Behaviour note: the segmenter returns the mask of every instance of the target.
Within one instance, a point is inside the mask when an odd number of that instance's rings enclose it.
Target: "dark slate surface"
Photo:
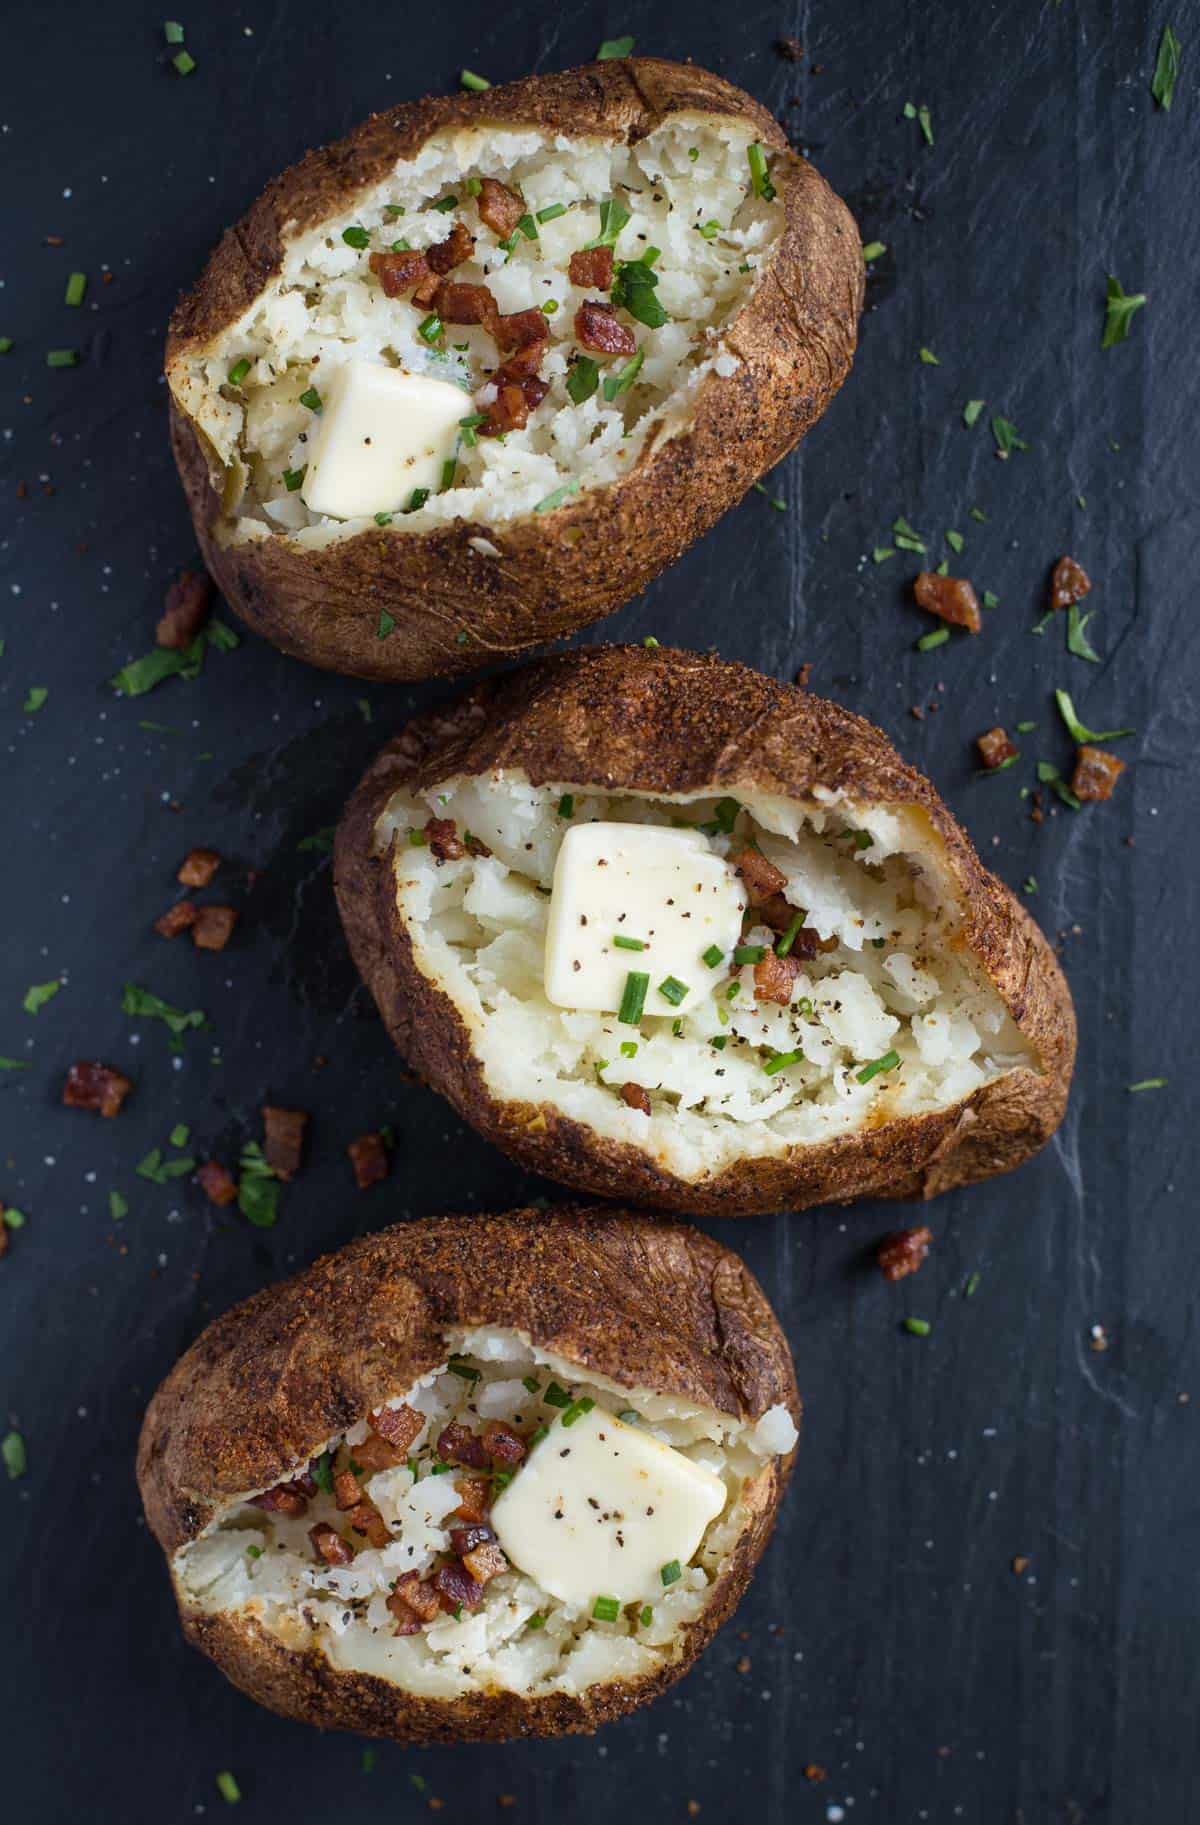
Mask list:
[[[1195,1812],[1200,1369],[1197,1360],[1196,1125],[1189,1119],[1200,906],[1195,839],[1198,658],[1193,556],[1200,530],[1192,384],[1198,229],[1195,3],[1174,0],[1185,71],[1169,117],[1147,94],[1163,10],[1129,0],[987,5],[602,6],[428,9],[189,8],[190,79],[165,67],[157,8],[59,4],[10,10],[5,35],[3,292],[0,599],[5,931],[0,1049],[29,1068],[0,1074],[0,1198],[28,1214],[0,1271],[0,1420],[28,1439],[28,1476],[1,1484],[5,1818],[158,1824],[222,1810],[213,1774],[235,1771],[246,1821],[445,1818],[560,1821],[712,1819],[1140,1822]],[[140,1523],[131,1459],[146,1394],[212,1312],[370,1226],[443,1208],[508,1205],[551,1188],[523,1177],[401,1076],[339,939],[324,856],[298,844],[330,823],[373,748],[433,691],[386,690],[311,673],[254,641],[136,703],[114,698],[104,680],[148,645],[166,582],[194,550],[166,447],[159,355],[168,309],[215,239],[276,170],[380,104],[452,84],[463,62],[498,79],[579,61],[625,30],[644,49],[707,61],[778,110],[888,252],[872,266],[860,361],[827,419],[771,482],[785,513],[756,494],[603,632],[716,647],[785,677],[810,660],[814,687],[876,718],[943,789],[990,861],[1060,933],[1081,1016],[1081,1072],[1061,1138],[1021,1173],[934,1207],[935,1255],[917,1280],[886,1288],[868,1251],[895,1216],[880,1206],[723,1226],[773,1294],[792,1339],[809,1416],[799,1471],[774,1546],[736,1620],[671,1696],[592,1741],[421,1752],[384,1746],[365,1775],[358,1743],[276,1720],[240,1697],[178,1639],[160,1558]],[[185,1181],[159,1188],[135,1176],[134,1164],[182,1120],[200,1148],[230,1154],[268,1096],[314,1110],[312,1163],[269,1234],[213,1212]],[[935,560],[946,527],[968,538],[960,569],[1001,598],[981,638],[920,655],[910,555],[870,561],[899,513],[928,535]],[[1137,724],[1115,802],[1034,825],[1019,794],[1038,757],[1070,762],[1050,696],[1062,683],[1091,725]],[[219,959],[151,935],[181,854],[198,841],[235,858],[241,930]],[[1031,638],[1050,562],[1066,549],[1094,573],[1096,667],[1065,654],[1061,625]],[[80,1053],[128,1067],[138,1092],[113,1124],[59,1107],[63,1070]],[[211,1018],[173,1059],[161,1026],[121,1016],[126,979]],[[400,1140],[391,1183],[364,1198],[350,1188],[344,1143],[385,1120]],[[991,781],[974,777],[971,738],[993,722],[1037,721],[1020,766]],[[1124,347],[1099,351],[1105,271],[1151,296]],[[983,397],[1030,445],[1001,463],[985,422],[963,429],[963,401]],[[65,986],[35,1019],[21,1009],[27,985],[61,975]],[[77,371],[47,372],[44,349],[75,344],[86,356]],[[72,268],[92,277],[82,313],[60,302]],[[799,65],[773,53],[780,32],[804,42]],[[932,148],[902,107],[932,108]],[[924,1342],[899,1329],[906,1311],[933,1322]],[[1159,1075],[1169,1088],[1131,1097],[1129,1082]]]

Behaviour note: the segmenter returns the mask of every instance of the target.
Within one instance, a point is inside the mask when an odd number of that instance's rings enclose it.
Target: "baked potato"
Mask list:
[[[812,694],[715,658],[657,648],[613,647],[547,659],[413,722],[377,757],[349,803],[335,839],[335,889],[352,954],[400,1051],[470,1122],[521,1163],[575,1187],[661,1209],[730,1216],[873,1195],[927,1196],[1014,1167],[1049,1139],[1064,1112],[1076,1041],[1071,995],[1046,939],[1010,892],[988,872],[936,792],[868,722]]]
[[[794,1454],[800,1408],[787,1344],[758,1284],[734,1255],[691,1228],[612,1210],[566,1209],[413,1221],[358,1240],[212,1322],[153,1396],[142,1428],[137,1471],[148,1523],[167,1556],[184,1632],[238,1687],[275,1711],[317,1725],[406,1740],[496,1739],[586,1731],[641,1704],[681,1676],[735,1605],[768,1539]]]
[[[202,549],[231,607],[282,650],[326,668],[381,680],[466,671],[572,631],[628,600],[731,506],[818,418],[851,366],[865,270],[852,216],[759,104],[721,78],[690,66],[639,57],[387,109],[278,178],[223,240],[171,321],[166,353],[173,447]]]

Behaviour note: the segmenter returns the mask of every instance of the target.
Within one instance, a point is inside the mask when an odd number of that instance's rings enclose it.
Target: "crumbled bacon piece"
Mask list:
[[[452,1551],[461,1558],[481,1544],[494,1541],[496,1537],[494,1530],[488,1524],[474,1524],[449,1528],[449,1536]]]
[[[430,275],[430,265],[424,253],[412,249],[386,252],[372,252],[369,257],[369,268],[379,276],[385,295],[390,298],[402,297]]]
[[[300,1169],[305,1129],[309,1118],[306,1112],[274,1106],[264,1106],[261,1111],[265,1129],[264,1152],[267,1163],[282,1180],[288,1180]]]
[[[550,334],[548,319],[539,308],[534,307],[519,312],[498,316],[493,332],[500,349],[516,351],[547,340]]]
[[[507,239],[514,231],[520,218],[525,212],[522,197],[498,180],[485,176],[481,181],[478,205],[480,219],[501,240]]]
[[[728,856],[729,861],[745,884],[751,904],[756,906],[771,899],[782,892],[786,885],[786,876],[757,849],[750,844]]]
[[[377,1434],[371,1433],[352,1447],[353,1456],[360,1469],[370,1475],[382,1470],[393,1468],[404,1462],[405,1451],[394,1447]]]
[[[380,1512],[371,1501],[363,1500],[347,1513],[347,1522],[353,1531],[365,1536],[369,1545],[375,1548],[382,1548],[390,1543],[392,1536]]]
[[[251,1499],[251,1504],[267,1512],[276,1512],[295,1517],[301,1516],[307,1511],[308,1496],[296,1481],[278,1485]]]
[[[382,1135],[377,1132],[369,1132],[358,1137],[348,1145],[347,1152],[351,1162],[357,1188],[363,1190],[386,1178],[388,1171],[388,1155]]]
[[[485,1424],[482,1436],[484,1449],[490,1460],[511,1464],[519,1463],[526,1456],[526,1447],[522,1438],[512,1427],[501,1421],[491,1420]]]
[[[778,55],[786,61],[795,62],[801,61],[804,55],[803,45],[795,36],[785,36],[775,41],[775,48]]]
[[[876,1260],[884,1278],[890,1282],[899,1280],[917,1271],[926,1259],[932,1242],[932,1231],[923,1225],[899,1230],[886,1237],[877,1249]]]
[[[583,289],[610,290],[613,282],[614,259],[613,248],[605,246],[597,248],[580,250],[571,254],[569,262],[569,277],[571,284]]]
[[[397,1582],[386,1606],[398,1617],[402,1607],[425,1623],[434,1620],[441,1612],[441,1606],[437,1592],[432,1583],[423,1579],[415,1572],[407,1572]]]
[[[460,1607],[471,1609],[478,1607],[483,1595],[483,1585],[478,1582],[458,1563],[451,1561],[441,1566],[434,1575],[433,1582],[441,1597],[443,1608],[452,1611]]]
[[[463,1521],[478,1522],[485,1520],[489,1510],[491,1495],[491,1484],[485,1477],[466,1476],[455,1479],[454,1486],[461,1498],[460,1505],[454,1512],[456,1518]]]
[[[192,938],[196,947],[211,951],[220,951],[224,949],[233,933],[238,917],[237,910],[229,906],[215,905],[204,905],[195,909],[195,915],[191,925]]]
[[[184,859],[177,872],[177,880],[187,887],[203,888],[209,884],[220,867],[222,858],[217,851],[206,848],[193,848]]]
[[[1010,739],[1003,727],[997,725],[977,738],[976,744],[984,766],[989,769],[996,769],[1019,752]]]
[[[948,623],[965,628],[972,633],[980,633],[982,624],[979,601],[973,587],[968,580],[939,575],[931,571],[921,571],[914,581],[914,596],[919,606]]]
[[[164,937],[170,939],[188,929],[195,923],[197,911],[196,904],[187,898],[175,903],[154,921],[154,930]]]
[[[181,650],[190,645],[208,620],[211,612],[213,589],[212,581],[205,572],[194,573],[185,570],[169,587],[165,598],[164,611],[156,626],[156,642],[159,647]]]
[[[626,1105],[648,1116],[652,1113],[651,1099],[647,1090],[642,1086],[633,1082],[627,1082],[622,1085],[619,1093],[621,1098]]]
[[[356,1507],[362,1499],[362,1491],[355,1472],[350,1469],[334,1472],[333,1481],[333,1491],[336,1504],[339,1509],[345,1511]]]
[[[508,1562],[499,1544],[493,1541],[482,1543],[462,1555],[462,1565],[480,1587],[507,1569]]]
[[[754,967],[754,991],[756,1000],[773,1002],[785,1006],[790,1003],[795,979],[801,968],[801,961],[792,954],[782,957],[778,956],[773,949],[769,949]]]
[[[1071,782],[1071,789],[1079,800],[1091,802],[1107,801],[1111,796],[1116,783],[1126,764],[1114,755],[1095,746],[1082,744],[1077,747],[1076,763]]]
[[[1049,604],[1052,611],[1068,608],[1084,598],[1092,588],[1091,579],[1083,568],[1072,558],[1063,555],[1054,566],[1051,578]]]
[[[443,280],[439,283],[434,301],[439,316],[444,323],[457,324],[481,324],[493,333],[500,318],[495,297],[486,285]]]
[[[437,1452],[440,1459],[444,1462],[461,1464],[473,1468],[487,1468],[489,1460],[482,1438],[456,1422],[452,1422],[443,1429],[437,1440]]]
[[[468,854],[477,858],[489,858],[493,853],[489,847],[471,833],[466,831],[463,839],[465,848]]]
[[[207,1161],[199,1167],[196,1175],[199,1185],[211,1202],[219,1206],[229,1205],[237,1199],[237,1185],[233,1176],[225,1166],[215,1161]]]
[[[395,1619],[394,1635],[401,1637],[413,1636],[421,1632],[423,1625],[400,1596],[394,1594],[386,1600],[386,1605]]]
[[[329,1523],[318,1523],[309,1530],[309,1538],[318,1557],[330,1565],[343,1565],[351,1563],[353,1558],[353,1550]]]
[[[432,246],[426,251],[426,259],[431,270],[440,276],[447,274],[456,266],[470,258],[474,248],[474,239],[463,223],[455,222],[448,237],[443,241]]]
[[[93,1111],[107,1118],[115,1117],[119,1112],[125,1099],[133,1088],[132,1080],[114,1068],[94,1061],[78,1061],[69,1068],[62,1092],[62,1101],[65,1106]]]
[[[617,355],[632,355],[636,349],[636,341],[631,328],[618,320],[613,305],[587,299],[580,305],[574,320],[575,339],[582,347],[606,356]]]
[[[401,1452],[406,1451],[419,1434],[425,1423],[424,1416],[406,1404],[381,1408],[369,1414],[369,1423],[373,1431],[388,1442],[393,1448]],[[356,1454],[359,1447],[354,1447]]]
[[[466,853],[464,845],[458,835],[455,822],[450,819],[430,818],[424,827],[424,832],[430,851],[439,862],[458,860]]]

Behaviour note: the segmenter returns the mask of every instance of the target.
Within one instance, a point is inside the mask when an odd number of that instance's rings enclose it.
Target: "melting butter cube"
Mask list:
[[[455,451],[459,422],[473,410],[469,396],[455,384],[353,358],[337,369],[322,392],[322,411],[313,418],[302,498],[312,512],[345,519],[399,510],[415,488],[438,489],[444,462]]]

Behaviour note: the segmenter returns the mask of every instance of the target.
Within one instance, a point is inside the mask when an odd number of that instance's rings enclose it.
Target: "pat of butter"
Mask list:
[[[560,1007],[613,1013],[619,1010],[630,971],[649,976],[644,1006],[647,1014],[678,1015],[706,995],[729,969],[728,955],[739,939],[746,898],[740,879],[698,831],[595,821],[570,827],[563,840],[555,867],[544,957],[544,984],[547,1000]],[[714,947],[722,956],[716,964],[704,962],[704,953]],[[674,985],[664,997],[660,985],[670,978]]]
[[[595,1596],[610,1596],[622,1603],[664,1595],[663,1568],[688,1565],[709,1525],[724,1509],[727,1491],[720,1476],[642,1431],[595,1407],[567,1426],[558,1420],[495,1501],[490,1521],[508,1558],[552,1596],[576,1608],[590,1607]]]
[[[414,488],[438,489],[445,460],[453,453],[459,422],[473,410],[469,395],[449,382],[353,358],[337,370],[322,391],[322,409],[310,431],[307,471],[300,494],[312,512],[340,518],[351,518],[401,509]]]

